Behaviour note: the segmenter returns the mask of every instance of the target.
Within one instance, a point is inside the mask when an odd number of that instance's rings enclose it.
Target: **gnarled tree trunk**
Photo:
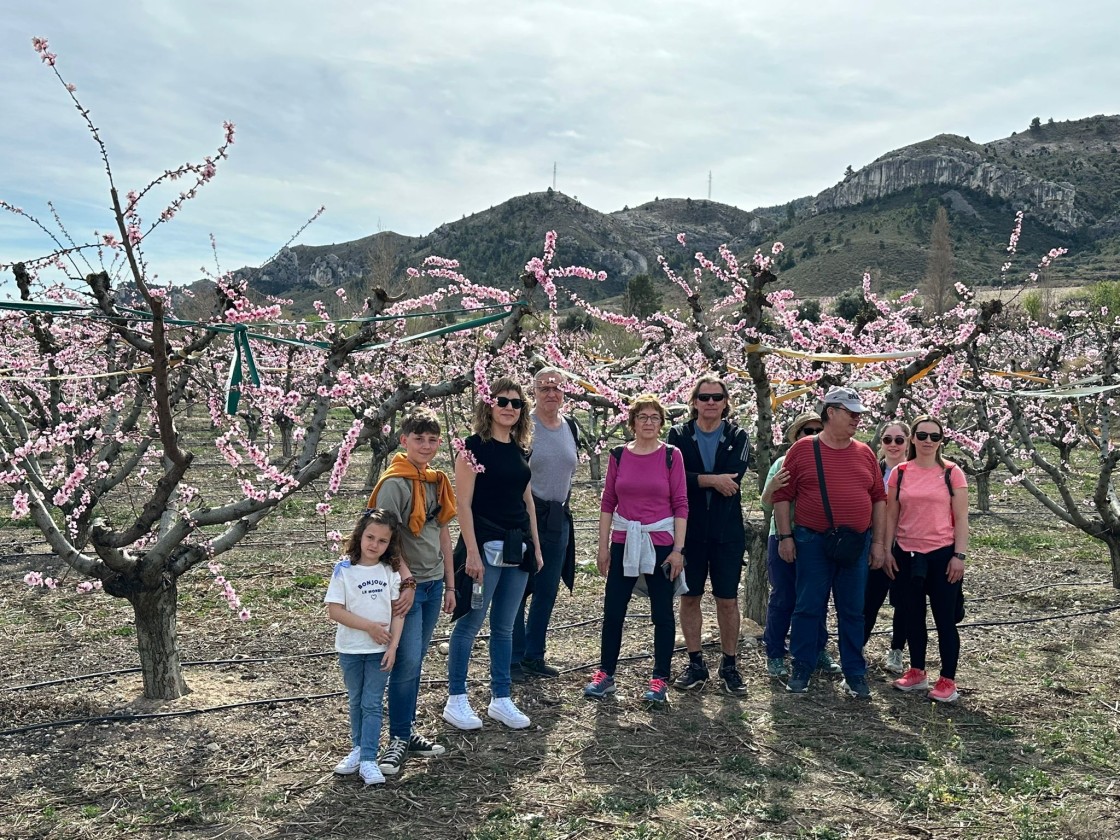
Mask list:
[[[176,629],[177,617],[177,581],[168,574],[157,589],[140,591],[126,596],[133,607],[145,696],[154,699],[176,699],[190,692],[183,677]]]

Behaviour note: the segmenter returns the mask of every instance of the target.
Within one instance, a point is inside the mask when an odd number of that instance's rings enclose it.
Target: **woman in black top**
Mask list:
[[[448,662],[449,696],[442,717],[460,730],[480,729],[483,723],[471,708],[465,687],[472,645],[488,612],[490,616],[490,668],[492,697],[487,715],[513,729],[528,728],[530,721],[509,698],[513,623],[530,575],[542,566],[527,456],[532,434],[531,410],[520,384],[502,377],[490,385],[491,396],[476,403],[472,433],[455,463],[456,495],[461,534],[456,553],[459,580],[468,577],[472,586],[481,585],[481,607],[468,609],[472,598],[457,598],[456,620],[450,637]]]

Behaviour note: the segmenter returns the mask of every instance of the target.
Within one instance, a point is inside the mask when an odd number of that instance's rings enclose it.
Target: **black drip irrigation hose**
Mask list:
[[[165,718],[183,717],[234,709],[294,702],[302,702],[339,697],[345,695],[345,690],[325,693],[253,700],[202,708],[150,713],[105,715],[45,722],[0,731],[0,737],[17,735],[45,729],[94,723],[126,723]],[[1120,611],[1120,604],[1107,607],[1071,613],[1030,618],[966,623],[961,623],[958,627],[991,627],[1038,623],[1053,620]],[[333,655],[333,651],[319,653],[295,655],[284,657],[224,660],[214,660],[203,663],[182,663],[187,664],[201,664],[259,662],[276,661],[282,659]],[[639,654],[620,658],[618,662],[636,662],[651,659],[653,654]],[[594,667],[595,663],[585,663],[560,670],[564,674],[585,670]],[[426,685],[440,685],[448,683],[446,679],[426,679],[421,682]],[[890,631],[878,631],[873,635],[884,635]],[[469,683],[481,683],[487,680],[475,679]],[[675,655],[686,648],[674,648]],[[592,622],[578,622],[574,627]],[[704,646],[712,646],[718,644],[713,641]],[[126,673],[140,669],[125,669]]]

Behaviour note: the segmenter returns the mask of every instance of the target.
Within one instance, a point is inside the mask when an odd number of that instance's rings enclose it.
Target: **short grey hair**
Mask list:
[[[534,375],[534,383],[547,376],[556,376],[562,379],[567,379],[568,377],[566,372],[554,366],[549,366],[543,368]]]

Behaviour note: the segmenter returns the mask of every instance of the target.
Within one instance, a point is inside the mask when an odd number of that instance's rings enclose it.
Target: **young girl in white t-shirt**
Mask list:
[[[392,512],[373,508],[362,515],[347,542],[347,557],[335,564],[325,598],[329,618],[337,624],[335,645],[348,694],[352,752],[335,767],[336,774],[348,775],[358,772],[366,785],[378,785],[386,782],[377,762],[384,692],[393,666],[404,618],[393,616],[392,603],[399,597],[401,581],[399,571],[401,556],[397,517]]]

